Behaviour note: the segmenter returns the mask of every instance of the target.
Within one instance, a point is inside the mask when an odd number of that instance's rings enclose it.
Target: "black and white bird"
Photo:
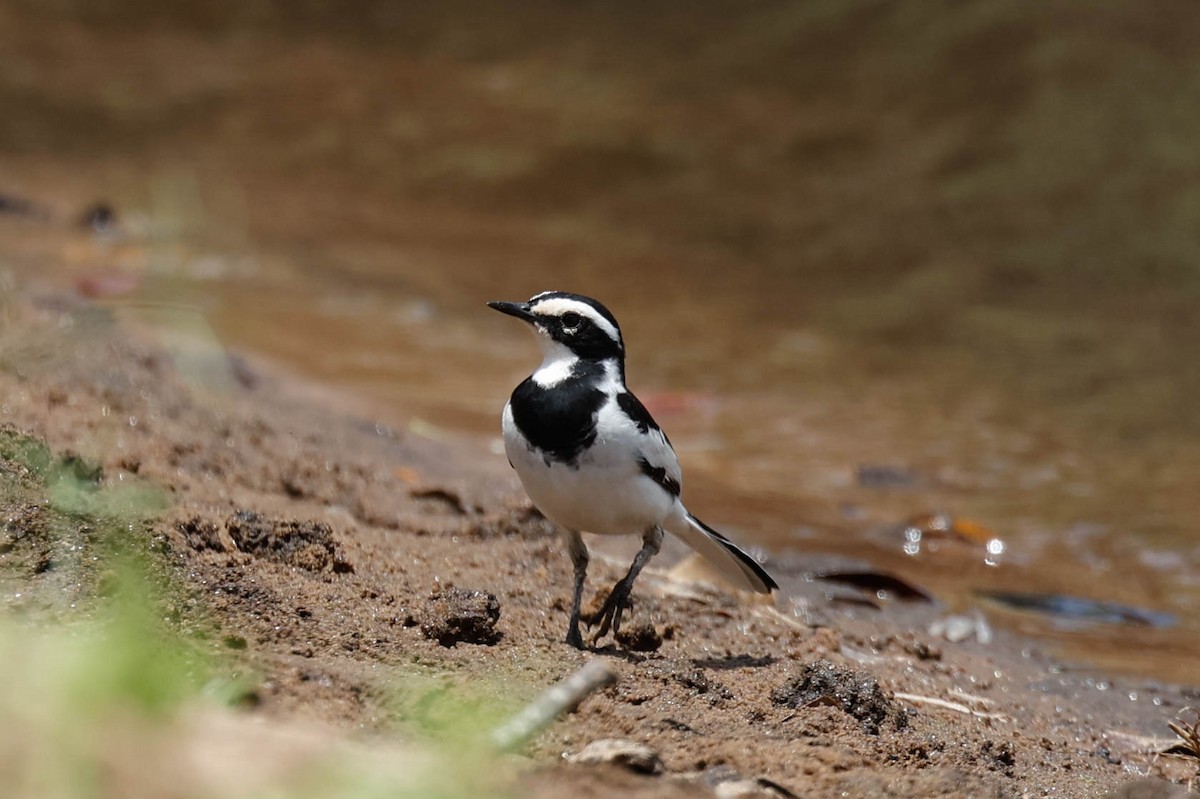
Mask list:
[[[580,295],[555,291],[538,294],[526,302],[489,302],[489,307],[529,323],[544,353],[542,364],[514,390],[502,414],[502,429],[507,457],[539,511],[564,529],[576,579],[566,642],[581,649],[580,608],[589,555],[581,534],[641,534],[644,543],[625,576],[614,585],[600,611],[588,623],[599,624],[593,644],[611,630],[615,636],[635,578],[659,550],[666,530],[708,559],[728,581],[739,587],[767,595],[779,586],[753,558],[688,512],[681,500],[681,470],[671,443],[643,405],[625,386],[625,349],[616,319],[600,302]]]

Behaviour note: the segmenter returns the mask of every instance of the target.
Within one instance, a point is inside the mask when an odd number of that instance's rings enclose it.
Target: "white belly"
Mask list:
[[[551,460],[548,466],[541,454],[528,448],[513,421],[510,409],[506,406],[502,421],[506,453],[530,498],[542,513],[556,523],[571,530],[601,534],[639,534],[663,521],[677,500],[642,473],[637,462],[638,455],[625,439],[608,440],[598,439],[574,466]]]

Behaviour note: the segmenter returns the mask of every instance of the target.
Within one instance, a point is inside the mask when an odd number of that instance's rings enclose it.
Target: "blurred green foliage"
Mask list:
[[[149,523],[167,504],[159,488],[136,480],[107,481],[98,467],[76,456],[58,456],[40,439],[9,427],[0,427],[0,518],[5,518],[0,577],[12,609],[0,612],[0,783],[12,799],[89,799],[93,797],[210,799],[229,796],[225,782],[246,786],[238,797],[431,797],[449,799],[497,793],[497,774],[483,735],[512,707],[490,686],[456,686],[443,677],[416,670],[395,672],[382,685],[398,733],[407,739],[428,741],[388,755],[324,731],[268,726],[203,714],[226,713],[255,689],[243,666],[227,662],[204,641],[188,637],[170,617],[182,604],[181,591],[152,547]],[[255,761],[218,762],[199,767],[193,761],[222,757],[223,747],[265,745],[264,758],[297,759],[304,765],[279,774]],[[29,574],[29,563],[38,557],[56,559],[53,565]],[[205,733],[205,717],[229,728],[219,733]],[[75,586],[66,599],[56,596],[65,583]],[[241,745],[221,738],[230,734],[247,738]]]

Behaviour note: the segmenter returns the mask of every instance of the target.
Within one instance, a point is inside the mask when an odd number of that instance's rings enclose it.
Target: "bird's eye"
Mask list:
[[[566,329],[574,329],[578,327],[582,320],[580,315],[574,312],[566,312],[561,317],[561,324]]]

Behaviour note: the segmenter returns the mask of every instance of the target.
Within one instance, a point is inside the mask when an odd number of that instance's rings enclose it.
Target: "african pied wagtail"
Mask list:
[[[502,425],[506,454],[531,499],[544,515],[564,528],[576,579],[566,643],[583,648],[579,627],[581,599],[590,554],[579,533],[642,535],[643,545],[625,576],[614,585],[599,613],[588,622],[601,624],[592,644],[611,630],[616,635],[633,583],[642,568],[660,549],[664,528],[711,561],[722,575],[737,586],[767,594],[779,586],[752,557],[690,514],[680,500],[682,472],[668,439],[639,400],[625,386],[625,351],[617,321],[605,307],[591,298],[563,292],[544,292],[523,303],[489,302],[490,307],[530,323],[545,357],[540,366],[514,390],[503,412]]]

